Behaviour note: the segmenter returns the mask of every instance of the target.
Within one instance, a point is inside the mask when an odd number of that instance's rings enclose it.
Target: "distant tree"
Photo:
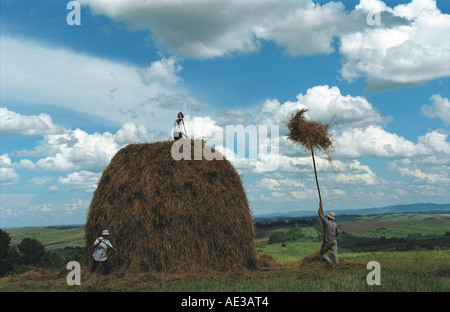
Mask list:
[[[317,219],[313,219],[312,221],[312,225],[311,225],[317,232],[317,236],[319,241],[322,241],[323,239],[324,234],[323,233],[323,226],[322,222]]]
[[[84,263],[85,257],[85,248],[83,247],[74,247],[66,246],[66,247],[55,250],[55,253],[58,253],[62,259],[63,259],[67,262],[68,261],[76,261],[80,263]]]
[[[0,277],[5,276],[13,272],[17,264],[20,264],[20,259],[19,255],[17,251],[14,247],[10,246],[11,239],[8,233],[0,229]]]
[[[11,239],[8,233],[5,232],[0,229],[0,277],[2,277],[12,273],[21,274],[26,272],[34,267],[39,267],[49,269],[58,269],[64,266],[69,261],[75,260],[73,261],[83,262],[84,256],[84,248],[78,247],[68,247],[54,251],[46,251],[45,248],[40,241],[30,238],[23,238],[19,245],[12,247],[10,245]]]
[[[8,233],[0,229],[0,277],[4,276],[9,272],[12,270],[12,263],[10,255],[12,254],[11,251],[10,243],[11,239]]]
[[[11,238],[10,238],[9,234],[4,231],[0,229],[0,259],[6,259],[7,256],[9,251]]]
[[[302,227],[297,223],[295,223],[295,224],[292,230],[291,229],[293,240],[296,240],[305,236],[305,234]]]
[[[45,248],[42,243],[35,239],[27,237],[27,238],[22,239],[21,243],[18,246],[20,257],[21,263],[25,265],[38,266],[44,266],[47,260]]]
[[[288,231],[284,232],[279,231],[272,234],[269,238],[269,244],[280,243],[284,243],[287,241],[294,241],[305,236],[303,229],[296,223],[295,223],[293,227]]]
[[[283,232],[276,232],[272,234],[271,234],[269,238],[269,244],[282,243],[285,241],[285,236]]]

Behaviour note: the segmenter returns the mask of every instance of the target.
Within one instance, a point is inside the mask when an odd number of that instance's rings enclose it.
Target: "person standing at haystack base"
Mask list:
[[[184,116],[182,112],[179,112],[177,118],[174,123],[174,133],[173,131],[174,140],[176,141],[182,138],[182,136],[185,136],[187,139],[187,135],[184,133],[183,128],[183,120]]]
[[[319,207],[318,214],[323,224],[324,228],[324,234],[323,243],[320,250],[320,254],[323,260],[324,260],[328,263],[331,263],[330,259],[327,254],[328,251],[330,251],[335,264],[339,264],[339,260],[337,252],[337,243],[336,238],[340,233],[337,225],[334,221],[335,217],[335,213],[331,212],[327,215],[327,218],[324,217],[323,212],[322,202],[320,202]]]
[[[104,270],[104,274],[109,274],[110,270],[109,263],[107,257],[107,248],[111,248],[116,251],[118,250],[114,247],[112,245],[108,238],[109,238],[109,232],[108,230],[104,230],[101,237],[98,237],[94,243],[94,251],[93,255],[94,261],[90,271],[92,273],[95,271],[99,263],[103,263],[102,264]]]

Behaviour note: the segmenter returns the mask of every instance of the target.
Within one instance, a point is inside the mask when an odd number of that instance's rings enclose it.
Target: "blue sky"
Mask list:
[[[81,25],[67,25],[66,16],[73,11],[65,7],[69,1],[1,0],[0,193],[0,227],[83,223],[97,182],[110,159],[121,148],[132,142],[151,142],[170,139],[175,115],[181,110],[185,113],[187,130],[193,137],[202,137],[225,154],[241,174],[253,214],[317,209],[318,200],[311,159],[304,149],[285,140],[287,130],[283,122],[292,111],[306,107],[312,119],[331,124],[335,143],[330,164],[325,154],[317,153],[318,174],[325,211],[422,202],[449,203],[450,169],[450,89],[450,4],[445,0],[382,1],[378,0],[326,1],[299,0],[203,1],[133,1],[79,0]],[[270,158],[258,151],[257,157],[236,158],[232,149],[212,134],[224,132],[227,125],[279,127],[278,153]],[[269,136],[266,144],[274,144],[276,137]]]

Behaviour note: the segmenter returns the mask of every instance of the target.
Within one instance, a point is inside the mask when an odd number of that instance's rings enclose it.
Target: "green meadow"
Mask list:
[[[18,245],[22,239],[28,237],[39,240],[48,250],[53,250],[66,247],[82,247],[85,245],[84,236],[84,229],[83,225],[73,225],[69,226],[60,226],[38,227],[27,227],[6,229],[6,232],[11,236],[11,245]]]
[[[279,243],[269,243],[270,237],[278,232],[288,233],[292,229],[292,225],[281,225],[258,228],[255,240],[255,247],[258,259],[269,258],[270,262],[258,266],[257,270],[239,273],[235,272],[177,273],[152,272],[131,274],[113,273],[108,276],[88,273],[86,268],[82,265],[82,286],[67,286],[65,268],[55,271],[35,269],[20,275],[10,275],[0,279],[0,291],[97,291],[206,292],[210,291],[229,292],[291,292],[295,291],[371,292],[385,291],[390,292],[448,292],[450,288],[450,216],[445,214],[420,215],[404,213],[400,215],[388,214],[350,218],[346,216],[342,222],[337,222],[343,233],[338,239],[338,250],[341,264],[337,266],[328,266],[322,262],[313,262],[311,256],[321,248],[320,227],[302,223],[301,228],[304,235],[300,238]],[[13,245],[18,244],[23,237],[37,238],[49,250],[58,251],[65,247],[84,247],[84,233],[83,226],[46,227],[7,229]],[[367,277],[371,270],[366,267],[371,260],[380,263],[381,285],[368,285]]]

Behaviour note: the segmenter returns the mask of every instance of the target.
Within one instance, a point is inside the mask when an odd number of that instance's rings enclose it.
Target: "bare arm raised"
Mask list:
[[[321,203],[320,201],[319,206],[318,214],[320,218],[324,218],[323,212],[322,201]]]

